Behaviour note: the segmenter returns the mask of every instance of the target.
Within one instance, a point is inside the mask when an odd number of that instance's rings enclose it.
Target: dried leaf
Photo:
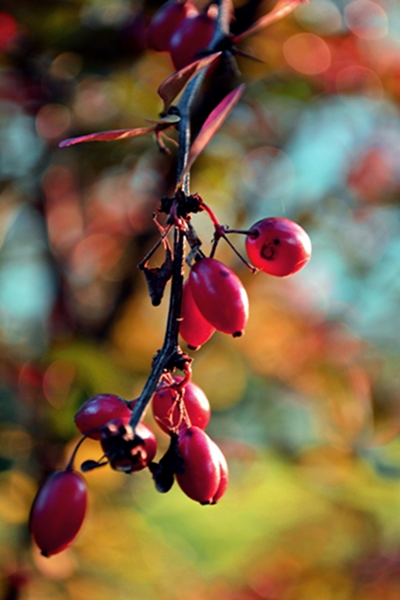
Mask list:
[[[193,77],[202,69],[208,66],[221,55],[221,52],[217,52],[200,59],[186,66],[182,69],[176,72],[171,75],[161,83],[157,91],[164,103],[163,112],[167,112],[173,101],[189,81]]]
[[[160,305],[166,285],[172,275],[173,265],[171,250],[167,245],[165,251],[165,259],[161,267],[147,267],[147,261],[139,266],[144,273],[146,280],[151,301],[154,307]]]
[[[172,125],[178,123],[181,119],[179,115],[170,114],[158,119],[146,119],[146,122],[162,125],[167,125],[165,126]]]
[[[67,147],[85,142],[98,141],[110,141],[124,139],[141,135],[154,131],[155,127],[147,127],[131,129],[113,130],[95,133],[73,138],[65,139],[58,144],[60,148]]]
[[[225,97],[214,109],[210,114],[204,123],[198,135],[191,146],[188,157],[187,163],[179,181],[181,182],[190,169],[196,159],[206,146],[226,119],[239,100],[245,88],[243,83]]]
[[[263,16],[248,29],[237,36],[233,39],[233,43],[238,43],[248,36],[256,33],[265,27],[279,20],[289,14],[300,4],[309,1],[307,0],[278,0],[278,1],[274,9],[269,13]]]

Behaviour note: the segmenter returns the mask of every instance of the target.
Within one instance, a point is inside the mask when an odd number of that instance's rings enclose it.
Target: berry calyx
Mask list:
[[[132,427],[121,419],[117,419],[108,423],[101,429],[101,445],[104,452],[109,461],[111,467],[115,470],[129,473],[146,468],[153,459],[156,453],[157,445],[156,437],[149,427],[143,423],[139,423],[134,432]]]
[[[246,291],[240,280],[234,272],[219,261],[213,258],[205,258],[200,260],[192,267],[189,277],[189,282],[192,294],[196,304],[205,319],[219,331],[224,333],[231,334],[235,337],[242,335],[248,319],[249,303]]]
[[[215,331],[215,327],[206,320],[198,308],[196,303],[194,300],[189,283],[189,281],[186,281],[183,287],[182,298],[181,320],[179,332],[181,336],[191,349],[196,350],[211,338]]]
[[[192,18],[198,14],[198,10],[190,1],[182,2],[178,2],[174,0],[170,0],[162,5],[152,18],[147,31],[147,40],[149,47],[157,51],[168,51],[171,38],[178,26],[187,18]]]
[[[183,492],[190,498],[203,504],[215,504],[222,496],[226,489],[228,481],[228,471],[225,459],[218,447],[204,431],[197,427],[194,426],[180,430],[178,437],[178,450],[183,460],[184,472],[180,474],[176,473],[176,479]]]
[[[312,249],[309,236],[301,226],[287,218],[271,217],[259,221],[252,226],[246,238],[246,250],[250,260],[257,268],[269,274],[281,277],[289,276],[297,272],[306,265],[310,258]]]
[[[72,470],[54,472],[45,482],[36,495],[31,511],[29,524],[32,537],[44,556],[48,557],[58,553],[65,549],[73,542],[81,527],[86,513],[87,503],[87,492],[86,483],[82,475]]]
[[[192,382],[188,382],[180,394],[174,386],[162,385],[154,394],[152,400],[152,409],[154,418],[161,429],[167,433],[192,425],[196,426],[204,430],[207,426],[210,420],[210,415],[211,411],[209,402],[206,396],[199,386]],[[178,376],[173,376],[176,383],[182,382],[183,378]]]
[[[207,13],[202,13],[190,18],[185,19],[177,28],[170,40],[169,49],[172,61],[177,71],[181,69],[200,57],[199,55],[200,51],[206,48],[210,42],[214,33],[216,21],[215,14],[211,11]]]
[[[116,419],[119,419],[128,424],[131,416],[131,410],[123,399],[113,394],[99,394],[86,401],[79,409],[74,418],[76,426],[82,434],[93,439],[100,440],[101,436],[101,429],[109,422]]]

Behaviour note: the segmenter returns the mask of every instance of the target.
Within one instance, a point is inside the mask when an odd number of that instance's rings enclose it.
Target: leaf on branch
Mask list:
[[[237,36],[233,38],[233,43],[238,43],[248,36],[256,33],[267,26],[279,20],[289,14],[299,5],[309,1],[307,0],[278,0],[278,1],[274,9],[269,13],[263,16],[248,29]]]
[[[244,90],[245,85],[241,84],[226,96],[212,111],[204,123],[198,135],[194,141],[190,149],[187,162],[181,176],[179,184],[183,181],[183,179],[190,169],[196,159],[206,146],[226,119],[239,100]]]
[[[163,112],[167,112],[170,106],[179,93],[180,93],[188,82],[202,69],[208,66],[221,55],[221,52],[216,52],[189,64],[182,69],[176,72],[171,75],[161,83],[157,91],[158,94],[164,103]]]
[[[164,493],[168,492],[171,488],[174,482],[174,473],[169,469],[163,467],[160,463],[152,462],[147,466],[152,474],[155,485],[157,492]]]
[[[147,267],[148,261],[143,264],[140,264],[139,267],[144,273],[146,280],[151,301],[153,306],[157,306],[160,305],[164,292],[167,283],[172,276],[173,264],[172,254],[169,245],[165,245],[165,259],[161,267]]]
[[[65,139],[59,143],[59,148],[67,147],[85,142],[98,141],[110,141],[124,139],[139,136],[154,131],[155,127],[151,126],[152,127],[146,127],[130,129],[113,130],[95,133],[73,138]]]
[[[172,125],[177,123],[181,120],[179,115],[170,114],[158,119],[146,119],[146,122],[152,123],[160,125]]]

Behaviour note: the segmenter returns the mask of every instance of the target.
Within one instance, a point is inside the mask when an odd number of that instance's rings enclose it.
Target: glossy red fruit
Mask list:
[[[187,423],[180,409],[177,390],[167,385],[162,385],[154,394],[152,400],[152,407],[153,415],[160,428],[167,433],[172,429],[177,428],[187,427]],[[182,401],[191,425],[197,426],[201,429],[205,429],[210,421],[210,415],[211,411],[209,401],[201,388],[192,382],[188,382],[183,391]],[[176,382],[182,381],[183,377],[173,376]]]
[[[123,422],[128,423],[131,416],[131,410],[123,399],[113,394],[99,394],[86,401],[80,408],[75,416],[75,423],[80,432],[84,435],[93,439],[100,440],[101,436],[101,428],[105,426],[108,422],[120,418]]]
[[[228,486],[229,478],[229,473],[227,463],[225,457],[222,452],[218,445],[214,442],[212,442],[215,455],[215,459],[219,461],[219,474],[220,478],[218,487],[216,492],[213,497],[213,502],[214,504],[222,497],[226,490]]]
[[[143,423],[139,423],[136,428],[135,433],[129,424],[120,419],[108,422],[101,430],[101,445],[103,450],[109,461],[111,467],[115,470],[129,473],[145,469],[153,459],[156,453],[157,447],[156,437],[149,427]]]
[[[184,472],[181,474],[176,474],[176,479],[183,492],[190,498],[203,504],[215,504],[225,491],[228,483],[228,472],[226,462],[219,448],[204,431],[197,427],[192,426],[181,430],[178,435],[178,448],[184,462]]]
[[[81,527],[86,513],[87,503],[87,489],[85,479],[78,473],[71,470],[54,472],[45,482],[36,495],[30,514],[30,529],[32,537],[43,555],[47,557],[58,553],[65,549],[73,542]]]
[[[162,5],[152,18],[148,28],[147,36],[148,46],[157,51],[168,51],[171,38],[177,28],[185,19],[194,17],[198,14],[198,10],[190,1],[184,2],[178,2],[171,0]]]
[[[179,70],[201,57],[197,54],[207,47],[211,40],[215,31],[216,19],[213,13],[201,13],[194,17],[185,19],[175,31],[170,41],[169,50],[171,54],[171,58],[176,70]]]
[[[250,261],[258,268],[268,274],[283,277],[294,274],[302,268],[310,259],[312,250],[310,238],[301,226],[294,222],[284,218],[273,217],[261,220],[252,226],[246,240],[246,248]]]
[[[238,337],[242,334],[248,319],[249,302],[245,288],[235,273],[219,261],[213,258],[204,258],[197,262],[190,271],[189,280],[192,294],[198,308],[205,319],[219,331]]]
[[[197,349],[211,338],[215,331],[215,327],[212,325],[205,319],[195,303],[188,280],[183,285],[182,304],[181,315],[182,319],[180,326],[179,333],[191,349]]]
[[[136,427],[135,433],[143,440],[146,453],[146,466],[154,459],[157,449],[157,440],[155,435],[151,429],[144,423],[140,422]]]

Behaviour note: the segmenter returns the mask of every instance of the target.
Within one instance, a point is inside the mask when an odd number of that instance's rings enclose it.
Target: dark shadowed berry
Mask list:
[[[193,17],[198,14],[198,10],[190,1],[184,2],[177,2],[172,0],[163,4],[155,14],[152,19],[149,25],[147,35],[147,39],[149,47],[157,51],[168,51],[171,38],[177,28],[185,19]]]
[[[197,349],[211,338],[215,331],[215,327],[207,321],[198,308],[195,302],[190,288],[189,281],[186,281],[183,287],[182,302],[182,308],[181,312],[182,320],[180,324],[179,333],[191,349]]]
[[[200,57],[200,52],[206,48],[210,42],[214,33],[216,20],[213,13],[201,13],[194,17],[185,19],[175,31],[171,39],[169,47],[173,64],[177,70],[181,69]]]
[[[101,445],[105,454],[109,461],[111,467],[115,470],[129,473],[143,469],[152,461],[156,453],[157,445],[155,436],[148,426],[143,423],[139,423],[134,432],[131,426],[122,420],[116,420],[110,422],[101,429]]]

